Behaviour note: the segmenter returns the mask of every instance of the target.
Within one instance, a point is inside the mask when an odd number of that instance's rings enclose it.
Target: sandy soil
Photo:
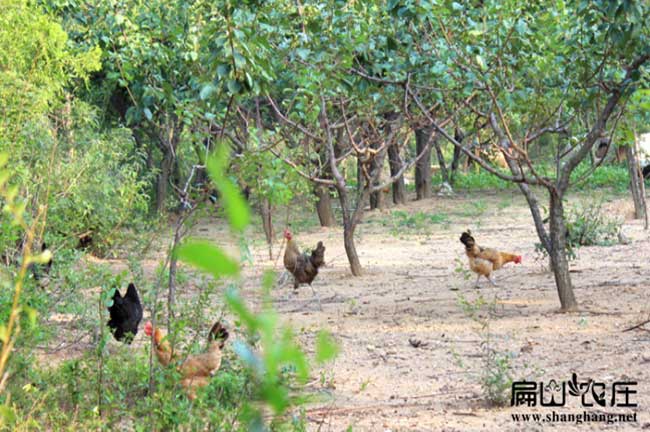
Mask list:
[[[525,202],[516,195],[508,194],[432,199],[408,204],[402,211],[450,214],[452,223],[431,226],[423,236],[412,231],[388,234],[384,225],[392,210],[369,213],[360,227],[357,247],[366,275],[352,278],[345,257],[340,229],[316,229],[295,234],[303,246],[313,247],[317,241],[324,240],[328,265],[313,284],[322,302],[322,312],[308,287],[302,287],[296,296],[288,284],[275,290],[276,306],[285,318],[303,332],[301,337],[309,347],[318,328],[330,328],[342,350],[336,362],[321,371],[321,379],[312,388],[325,401],[307,409],[311,430],[331,430],[400,431],[538,430],[554,427],[558,430],[650,429],[650,336],[645,330],[621,331],[649,317],[647,285],[650,275],[648,235],[638,221],[626,220],[623,231],[633,241],[629,245],[581,248],[578,260],[572,263],[572,276],[581,311],[567,314],[558,313],[559,302],[552,274],[544,268],[545,261],[535,259],[534,244],[537,239]],[[590,378],[608,383],[619,380],[636,380],[638,393],[633,397],[639,408],[603,408],[593,411],[605,413],[638,411],[636,424],[549,424],[513,422],[511,413],[550,413],[553,409],[520,407],[490,408],[485,402],[480,384],[485,362],[480,327],[459,304],[459,295],[472,302],[480,296],[498,304],[490,325],[491,344],[499,353],[512,355],[511,373],[516,380],[567,381],[575,371],[580,381]],[[456,270],[460,263],[467,268],[463,247],[457,238],[465,228],[471,228],[479,244],[523,254],[523,265],[509,265],[495,274],[499,285],[496,289],[483,280],[478,290]],[[263,247],[254,248],[255,266],[244,273],[251,290],[264,269],[274,267]],[[624,199],[605,203],[610,212],[628,218],[632,209]],[[582,413],[578,397],[576,402],[555,410],[559,413]],[[414,349],[408,339],[421,341],[425,345]],[[477,211],[477,199],[487,204]]]
[[[351,277],[343,246],[341,229],[293,229],[302,247],[313,248],[318,241],[325,242],[327,265],[313,284],[323,306],[321,311],[309,287],[301,287],[296,295],[288,282],[273,291],[274,303],[284,319],[298,330],[300,339],[309,350],[319,329],[330,329],[342,349],[336,361],[314,372],[310,390],[318,401],[306,407],[310,430],[341,431],[351,426],[355,431],[441,431],[554,430],[650,429],[650,333],[642,329],[622,331],[650,317],[647,288],[650,275],[648,236],[640,221],[629,220],[632,207],[625,198],[605,202],[609,213],[625,220],[623,231],[632,244],[607,247],[586,247],[579,250],[579,259],[572,263],[572,277],[581,310],[567,314],[558,313],[559,302],[552,274],[545,269],[546,262],[535,259],[534,245],[537,239],[525,201],[515,191],[448,198],[438,197],[408,204],[404,207],[368,213],[357,230],[357,247],[365,272],[364,277]],[[638,393],[631,398],[639,407],[625,409],[606,407],[592,410],[601,413],[637,413],[637,422],[629,424],[517,423],[511,419],[511,413],[551,413],[551,407],[488,407],[479,380],[485,369],[485,332],[459,303],[461,296],[472,302],[481,296],[489,302],[496,301],[496,310],[489,322],[490,345],[499,353],[511,355],[510,372],[515,379],[568,381],[574,371],[580,380],[592,379],[609,383],[619,380],[636,380]],[[479,290],[456,269],[469,267],[459,237],[465,228],[471,228],[479,244],[523,254],[523,265],[509,265],[495,274],[499,287],[492,287],[483,279]],[[281,253],[278,260],[270,260],[260,233],[252,242],[252,264],[246,265],[243,274],[246,298],[256,299],[263,270],[283,271]],[[412,214],[447,215],[446,221],[409,228],[394,224],[396,209]],[[223,243],[225,228],[207,222],[196,228],[196,234]],[[578,398],[573,398],[566,408],[555,409],[559,413],[582,413]],[[88,344],[78,343],[63,350],[65,358],[88,349]],[[145,273],[153,273],[160,257],[147,257]],[[144,344],[144,336],[139,333],[133,346]],[[423,343],[415,349],[409,340]]]

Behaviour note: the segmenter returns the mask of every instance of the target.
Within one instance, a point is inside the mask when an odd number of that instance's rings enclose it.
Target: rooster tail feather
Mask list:
[[[139,302],[139,298],[137,290],[134,284],[133,283],[129,283],[126,294],[125,294],[124,298],[130,298],[138,302]]]
[[[472,237],[470,229],[466,230],[468,231],[463,232],[460,238],[460,242],[464,244],[467,248],[475,244],[475,239]]]
[[[209,333],[208,342],[215,340],[221,341],[220,347],[223,347],[225,342],[229,338],[229,333],[226,328],[222,325],[220,321],[217,321],[212,327]]]

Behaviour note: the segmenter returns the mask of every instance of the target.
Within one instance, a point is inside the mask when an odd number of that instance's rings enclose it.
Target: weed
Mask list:
[[[473,302],[459,294],[458,301],[464,315],[479,325],[476,331],[481,340],[480,346],[483,358],[482,370],[480,371],[479,380],[486,402],[491,405],[502,406],[508,399],[508,391],[511,387],[513,380],[513,366],[512,362],[515,357],[515,353],[498,351],[495,345],[495,337],[491,330],[490,325],[497,308],[497,297],[488,302],[481,294]],[[455,358],[460,367],[465,367],[459,354],[455,354]]]
[[[459,212],[458,211],[459,216],[470,218],[477,218],[484,214],[487,210],[488,206],[486,201],[482,199],[477,199],[479,200],[474,200],[467,202]]]
[[[396,210],[391,212],[390,217],[386,218],[381,221],[382,225],[390,228],[391,234],[395,236],[406,233],[415,234],[428,233],[428,229],[433,225],[443,225],[447,226],[450,222],[449,216],[441,213],[432,214],[423,212],[410,213],[402,210]]]
[[[604,210],[602,200],[588,205],[570,209],[566,218],[567,244],[567,256],[569,260],[573,260],[577,258],[577,251],[582,246],[610,246],[618,243],[622,222],[615,218],[608,216]],[[541,258],[546,258],[548,254],[540,243],[536,243],[535,246],[536,251]]]

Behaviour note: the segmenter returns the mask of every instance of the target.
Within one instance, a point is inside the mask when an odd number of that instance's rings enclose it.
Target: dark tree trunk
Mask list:
[[[156,211],[161,214],[165,209],[165,205],[168,189],[169,180],[173,169],[174,159],[172,152],[168,150],[163,153],[163,158],[161,163],[160,172],[157,177],[156,198]]]
[[[385,209],[385,203],[383,191],[379,190],[380,191],[371,192],[369,196],[369,204],[371,210],[378,209]],[[378,175],[373,181],[372,186],[379,185],[381,177],[381,173],[383,162],[380,166],[379,164],[384,161],[379,161],[375,158],[371,164],[370,170],[372,172],[377,169],[380,170]]]
[[[643,189],[644,183],[642,173],[640,168],[635,149],[631,144],[625,147],[628,169],[630,179],[631,191],[635,209],[635,219],[641,219],[645,217],[646,210]]]
[[[368,194],[364,192],[359,195],[359,200],[356,205],[356,209],[354,212],[351,208],[347,191],[343,185],[337,187],[337,191],[342,210],[343,217],[344,237],[344,245],[347,257],[350,264],[351,271],[354,276],[361,276],[363,271],[356,249],[354,242],[354,232],[363,211],[363,203],[366,199]]]
[[[548,250],[559,296],[561,304],[561,311],[571,311],[576,309],[577,303],[573,291],[568,262],[566,254],[566,227],[564,221],[564,214],[562,200],[562,196],[556,191],[550,191],[550,236],[551,250]]]
[[[421,159],[416,163],[415,174],[416,196],[417,200],[428,198],[432,196],[431,160],[431,148],[428,147]],[[428,142],[430,138],[430,129],[418,129],[415,131],[416,141],[416,154],[420,154],[428,146]]]
[[[440,143],[439,135],[437,133],[433,138],[433,146],[435,150],[437,157],[440,169],[442,180],[445,184],[446,183],[450,184],[450,180],[447,168],[442,151]]]
[[[379,190],[381,191],[373,192],[370,196],[370,208],[373,209],[377,209],[382,210],[386,208],[386,201],[385,199],[386,195],[383,190]]]
[[[449,178],[451,185],[453,185],[458,168],[460,164],[460,160],[462,153],[460,146],[454,145],[453,152],[453,156],[451,166],[451,170]],[[464,139],[464,134],[460,129],[456,128],[454,135],[454,139],[461,144]]]
[[[260,206],[260,210],[262,221],[263,228],[265,235],[268,247],[269,255],[269,259],[273,260],[272,249],[273,242],[275,238],[275,233],[273,228],[272,219],[272,209],[269,201],[267,198],[263,198]]]
[[[388,147],[389,167],[391,177],[396,175],[403,166],[404,163],[401,157],[398,144],[396,142]],[[392,195],[393,203],[398,205],[406,203],[406,188],[403,174],[392,184]]]

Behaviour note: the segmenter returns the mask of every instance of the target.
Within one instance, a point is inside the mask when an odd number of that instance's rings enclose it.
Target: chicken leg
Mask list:
[[[323,311],[322,305],[321,302],[320,297],[316,292],[312,285],[310,283],[309,285],[313,293],[313,297],[315,297],[318,303],[319,310],[322,311]]]

